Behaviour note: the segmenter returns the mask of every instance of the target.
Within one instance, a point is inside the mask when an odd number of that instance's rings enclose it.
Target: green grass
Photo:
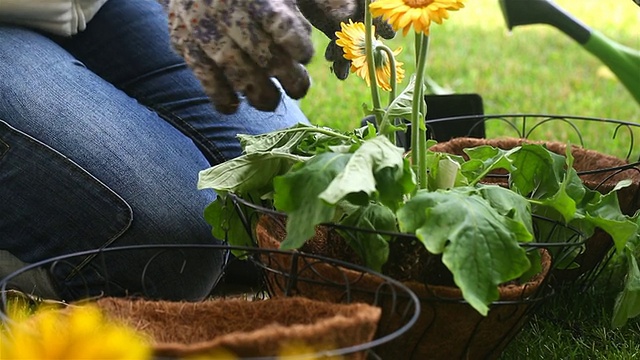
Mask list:
[[[618,359],[622,360],[640,358],[640,319],[631,319],[626,326],[616,329],[610,326],[611,313],[616,295],[621,288],[623,278],[621,271],[624,267],[622,263],[614,261],[608,265],[592,287],[581,291],[571,286],[560,290],[553,296],[544,302],[501,356],[501,360],[524,359]]]
[[[555,114],[608,118],[640,123],[640,106],[600,61],[558,30],[545,25],[518,27],[508,34],[497,0],[469,0],[466,8],[453,15],[444,25],[433,27],[430,42],[428,73],[436,82],[458,93],[477,93],[483,97],[485,114],[503,114],[522,113]],[[559,292],[543,305],[503,354],[502,359],[627,359],[640,358],[640,320],[632,320],[622,329],[612,329],[610,323],[613,301],[623,279],[616,267],[610,265],[595,287],[582,291],[570,288]],[[345,81],[337,81],[329,71],[329,65],[322,57],[327,40],[321,33],[314,33],[318,53],[308,68],[314,81],[309,95],[301,101],[302,108],[313,123],[349,131],[358,126],[363,115],[362,104],[370,105],[369,91],[363,80],[352,75]],[[590,27],[629,47],[640,49],[640,9],[630,0],[595,1],[555,0],[558,4]],[[625,157],[631,139],[628,134],[617,136],[618,145],[612,139],[613,133],[595,121],[579,127],[587,148]],[[408,73],[412,72],[413,38],[397,36],[390,44],[393,49],[401,45],[404,49],[399,60],[404,62]],[[555,125],[547,128],[536,137],[544,139],[577,142],[570,128]],[[504,126],[490,125],[487,130],[488,137],[505,135]],[[637,160],[640,149],[636,144],[632,158]],[[634,131],[634,139],[640,139],[640,133]]]
[[[456,13],[441,26],[433,26],[430,42],[428,73],[436,82],[459,93],[478,93],[483,97],[486,114],[527,113],[559,114],[600,117],[640,122],[640,107],[618,80],[608,73],[600,61],[558,30],[545,25],[516,27],[510,35],[507,30],[497,0],[472,0],[467,2],[467,7]],[[363,114],[361,104],[370,104],[369,91],[362,80],[352,75],[344,82],[337,81],[329,71],[329,64],[323,58],[324,47],[328,41],[321,33],[315,33],[318,52],[309,67],[314,82],[309,95],[301,101],[301,106],[312,122],[346,130],[355,128]],[[640,49],[640,36],[637,29],[640,18],[640,10],[631,0],[618,0],[605,2],[594,0],[582,1],[562,0],[556,2],[586,24],[625,45]],[[404,50],[400,56],[409,74],[414,56],[412,37],[403,38],[400,33],[390,44],[393,49],[401,45]]]

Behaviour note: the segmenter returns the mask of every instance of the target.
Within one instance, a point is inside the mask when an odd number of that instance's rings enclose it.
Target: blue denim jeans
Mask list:
[[[215,111],[193,74],[171,49],[164,12],[155,0],[109,0],[83,32],[71,38],[58,38],[19,27],[0,24],[0,248],[27,264],[60,255],[86,250],[138,244],[216,244],[202,215],[204,208],[216,197],[213,192],[196,190],[197,174],[201,170],[239,155],[241,151],[236,133],[257,134],[307,121],[295,103],[284,96],[280,107],[273,113],[260,112],[243,103],[237,114],[226,116]],[[51,280],[60,297],[70,300],[101,293],[110,295],[139,294],[157,298],[196,300],[208,294],[219,277],[224,255],[219,251],[184,251],[178,256],[167,255],[150,262],[150,252],[124,252],[97,258],[85,257],[51,267]]]

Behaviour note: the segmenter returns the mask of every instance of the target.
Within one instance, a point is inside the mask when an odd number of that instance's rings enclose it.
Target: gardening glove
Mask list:
[[[313,26],[324,33],[330,40],[325,52],[325,59],[332,62],[332,70],[339,80],[343,80],[347,78],[350,70],[351,61],[344,58],[344,53],[341,47],[336,44],[337,37],[335,33],[341,30],[341,22],[347,23],[350,18],[354,22],[364,22],[365,0],[296,0],[300,10]],[[395,36],[395,32],[389,24],[380,17],[373,19],[376,30],[376,34],[386,39],[390,39]]]
[[[172,45],[193,70],[218,111],[227,114],[235,113],[240,103],[238,92],[246,96],[250,105],[262,111],[274,111],[280,102],[281,92],[270,78],[275,77],[289,96],[297,100],[305,95],[310,85],[309,77],[303,65],[311,59],[314,51],[311,39],[311,26],[298,10],[293,0],[159,0],[169,15],[169,24]]]

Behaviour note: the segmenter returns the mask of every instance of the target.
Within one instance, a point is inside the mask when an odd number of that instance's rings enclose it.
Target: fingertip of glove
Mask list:
[[[349,74],[350,68],[350,62],[346,60],[340,60],[342,61],[337,61],[333,62],[332,69],[332,71],[336,76],[339,80],[343,80],[347,79]]]
[[[310,87],[311,83],[309,76],[301,76],[296,79],[294,84],[286,84],[288,85],[283,84],[286,90],[285,90],[288,96],[295,100],[303,98],[307,94]]]
[[[264,89],[260,89],[260,87],[250,84],[246,87],[245,92],[250,105],[258,110],[267,112],[271,112],[275,111],[281,100],[281,93],[279,89],[271,82],[271,85]]]
[[[377,17],[374,21],[376,28],[376,34],[380,36],[385,39],[392,39],[395,37],[396,33],[393,29],[391,25],[381,17]]]
[[[342,48],[335,44],[335,40],[332,40],[326,47],[324,56],[326,61],[339,61],[344,58],[344,52]]]
[[[239,103],[235,103],[237,104],[214,104],[216,110],[221,113],[225,115],[231,115],[237,112],[237,111],[239,107]]]
[[[306,65],[310,63],[313,57],[314,53],[312,50],[311,53],[307,54],[306,54],[300,58],[299,62],[303,65]]]

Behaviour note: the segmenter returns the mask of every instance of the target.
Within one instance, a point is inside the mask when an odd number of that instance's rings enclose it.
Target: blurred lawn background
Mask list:
[[[468,0],[464,9],[451,13],[451,17],[441,25],[432,26],[427,74],[440,85],[457,93],[476,93],[483,97],[485,114],[503,114],[524,113],[572,115],[615,119],[640,123],[640,106],[609,70],[596,57],[584,50],[582,46],[557,29],[547,25],[518,26],[509,33],[497,0]],[[313,123],[349,131],[358,126],[363,114],[362,103],[371,106],[369,91],[363,80],[352,74],[344,81],[338,81],[330,71],[330,64],[323,59],[327,38],[318,31],[314,35],[317,53],[309,67],[313,82],[310,92],[301,102],[301,107]],[[626,46],[640,50],[640,8],[630,0],[556,0],[557,4],[589,27]],[[406,38],[399,34],[391,41],[386,42],[391,48],[404,47],[399,59],[404,63],[408,75],[413,71],[413,36],[410,32]],[[598,133],[598,127],[582,129],[587,138],[594,136],[588,147],[596,149],[606,146],[607,139]],[[409,76],[398,87],[403,90]],[[501,135],[494,133],[489,128],[487,136]],[[385,92],[381,99],[388,99]]]
[[[476,93],[482,95],[485,114],[505,114],[524,113],[570,115],[616,119],[640,124],[640,106],[609,70],[596,58],[559,30],[546,25],[519,26],[509,34],[497,0],[468,0],[466,8],[454,13],[442,26],[432,26],[428,67],[428,75],[439,84],[458,93]],[[640,359],[640,321],[636,318],[620,329],[611,329],[610,322],[614,299],[621,286],[622,278],[619,271],[624,265],[614,261],[607,268],[594,287],[580,292],[570,287],[552,297],[524,328],[500,359]],[[328,39],[317,31],[314,35],[318,53],[308,68],[313,79],[313,85],[307,97],[301,101],[301,107],[313,123],[348,131],[358,126],[363,115],[362,104],[370,105],[369,91],[363,80],[352,75],[345,81],[336,80],[323,56]],[[555,0],[557,4],[589,27],[628,47],[640,49],[640,8],[630,0]],[[628,148],[616,150],[609,133],[604,135],[598,122],[590,122],[580,128],[586,147],[623,157]],[[404,49],[399,60],[404,62],[408,74],[412,73],[414,52],[412,34],[405,38],[398,34],[395,39],[387,43],[393,49],[401,45]],[[574,141],[565,131],[548,128],[546,135],[549,140]],[[488,138],[503,135],[498,126],[486,129]],[[635,145],[633,159],[638,159],[639,146]],[[628,138],[622,141],[622,147],[631,143]],[[404,88],[409,76],[398,88]],[[640,139],[640,134],[635,132],[635,139]]]

